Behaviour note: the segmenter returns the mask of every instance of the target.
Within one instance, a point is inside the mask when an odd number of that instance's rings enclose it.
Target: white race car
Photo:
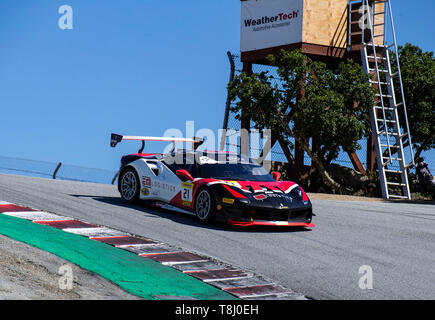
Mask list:
[[[282,226],[315,227],[311,222],[312,216],[312,206],[310,200],[302,188],[294,182],[286,181],[279,181],[281,175],[277,172],[273,172],[271,176],[263,167],[251,159],[230,152],[208,151],[196,151],[197,147],[204,141],[199,138],[178,138],[158,137],[124,136],[112,133],[110,146],[114,147],[123,140],[137,140],[142,142],[142,146],[138,153],[122,156],[118,182],[118,189],[123,200],[128,203],[133,203],[140,199],[149,201],[154,205],[162,208],[194,215],[202,222],[208,222],[216,220],[239,226],[265,225]],[[145,141],[164,141],[173,143],[173,148],[168,154],[150,153],[143,153]],[[175,142],[186,142],[194,144],[192,150],[181,150],[175,151]]]

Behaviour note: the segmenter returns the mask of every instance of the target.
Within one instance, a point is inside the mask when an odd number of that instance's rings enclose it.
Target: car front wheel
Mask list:
[[[128,203],[132,203],[136,202],[139,198],[140,184],[138,176],[133,168],[127,168],[122,174],[120,179],[120,189],[121,197],[124,201]]]
[[[208,188],[202,188],[199,192],[196,197],[195,206],[196,216],[200,221],[205,223],[214,220],[216,211],[216,202],[213,194]]]

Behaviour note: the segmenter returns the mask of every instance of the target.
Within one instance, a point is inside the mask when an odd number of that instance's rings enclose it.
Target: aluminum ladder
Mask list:
[[[362,63],[365,72],[371,76],[370,82],[376,90],[375,103],[370,111],[371,125],[374,138],[377,164],[380,180],[382,195],[384,199],[394,198],[399,199],[411,199],[410,188],[407,169],[414,165],[414,158],[405,101],[398,57],[397,46],[390,0],[348,0],[348,44],[350,49],[355,46],[360,47]],[[404,137],[408,137],[410,154],[412,162],[407,166],[403,142]],[[391,44],[387,44],[386,39],[387,19],[391,22],[390,31],[392,38]],[[390,54],[395,54],[398,72],[392,73]],[[394,87],[393,80],[397,76],[399,88]],[[400,126],[400,119],[404,121],[404,126]],[[396,93],[399,97],[400,103],[396,98]],[[402,118],[398,115],[400,110]]]

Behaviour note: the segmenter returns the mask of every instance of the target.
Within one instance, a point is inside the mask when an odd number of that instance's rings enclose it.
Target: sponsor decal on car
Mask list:
[[[141,189],[142,195],[147,196],[150,194],[150,190],[147,188],[143,188]]]
[[[226,183],[230,185],[241,189],[242,188],[240,184],[236,181],[226,181]]]
[[[210,158],[206,156],[201,156],[200,159],[199,158],[201,164],[215,164],[219,162],[214,159]]]
[[[151,187],[151,181],[150,177],[146,176],[142,176],[142,185],[147,187]]]
[[[176,191],[176,187],[173,185],[166,183],[155,180],[152,180],[152,186],[153,188],[157,188],[164,191],[174,192]]]
[[[286,221],[275,221],[274,224],[276,225],[280,225],[284,226],[288,225],[288,222]]]
[[[264,194],[258,194],[260,195],[256,195],[253,197],[257,200],[262,200],[268,197]]]
[[[228,198],[222,198],[222,202],[228,204],[232,204],[234,203],[234,199]]]
[[[292,200],[292,198],[284,194],[275,193],[271,193],[267,195],[268,197],[273,198],[285,198],[290,200],[291,202]]]
[[[181,191],[181,197],[183,201],[183,205],[185,205],[190,206],[190,205],[192,201],[192,196],[193,188],[194,184],[189,182],[182,182]]]

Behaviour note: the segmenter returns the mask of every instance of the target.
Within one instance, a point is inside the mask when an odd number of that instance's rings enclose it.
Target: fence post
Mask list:
[[[111,182],[112,186],[114,184],[116,180],[119,175],[120,171],[118,171],[115,175],[112,180],[112,184]]]
[[[63,163],[59,162],[53,174],[53,179],[57,179],[56,178],[57,173],[60,168],[62,164]]]
[[[226,139],[226,133],[228,125],[229,110],[231,102],[229,94],[227,92],[227,97],[225,110],[223,126],[223,130],[220,145],[220,150],[224,151]],[[235,68],[234,56],[232,55],[230,51],[228,51],[227,54],[230,64],[230,74],[229,83],[233,81],[234,80]]]

